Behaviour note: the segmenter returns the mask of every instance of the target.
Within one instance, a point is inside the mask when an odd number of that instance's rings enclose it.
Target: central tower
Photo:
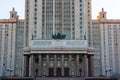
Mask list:
[[[26,34],[26,46],[28,41],[27,39],[28,37],[29,41],[32,39],[49,40],[51,40],[53,34],[61,33],[66,35],[65,39],[68,40],[76,40],[84,39],[85,35],[87,39],[89,21],[90,11],[89,4],[90,6],[90,0],[26,0]]]

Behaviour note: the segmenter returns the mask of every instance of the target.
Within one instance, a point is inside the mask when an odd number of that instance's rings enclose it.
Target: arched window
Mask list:
[[[14,17],[14,14],[12,14],[12,17]]]

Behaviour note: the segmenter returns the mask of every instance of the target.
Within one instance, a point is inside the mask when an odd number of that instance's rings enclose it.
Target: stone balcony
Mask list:
[[[88,47],[87,40],[31,40],[29,47],[24,48],[24,52],[34,53],[82,53],[83,54],[84,53],[89,54],[93,54],[94,49],[90,47]],[[26,54],[28,53],[24,53]]]
[[[32,40],[30,46],[31,47],[44,48],[85,48],[89,45],[87,45],[87,41],[85,40]]]

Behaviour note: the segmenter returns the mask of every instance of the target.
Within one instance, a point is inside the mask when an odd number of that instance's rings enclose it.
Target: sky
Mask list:
[[[96,19],[97,14],[98,15],[102,8],[104,8],[104,9],[107,13],[107,18],[110,19],[120,19],[120,0],[92,0],[92,18],[95,19]],[[12,10],[13,6],[18,13],[19,17],[19,18],[23,19],[24,18],[24,14],[25,8],[24,10],[25,4],[25,0],[0,0],[0,19],[8,19],[9,17],[9,12]]]

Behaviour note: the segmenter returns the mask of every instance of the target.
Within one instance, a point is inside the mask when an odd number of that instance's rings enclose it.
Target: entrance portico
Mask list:
[[[77,44],[73,41],[69,42],[70,40],[67,42],[68,41],[64,42],[57,41],[55,45],[52,45],[54,43],[51,43],[51,46],[50,48],[47,44],[46,49],[45,47],[44,49],[45,45],[41,45],[38,47],[34,47],[34,46],[27,48],[24,49],[24,76],[36,76],[43,77],[41,76],[56,77],[70,77],[74,76],[78,77],[85,76],[94,76],[94,67],[93,65],[94,61],[93,57],[94,55],[92,54],[93,50],[92,48],[89,48],[85,46],[85,42],[84,45],[77,45],[80,44],[80,41],[75,41],[79,44]],[[46,44],[44,41],[40,44]],[[66,42],[70,44],[72,45],[66,45]],[[53,47],[56,46],[57,44],[57,47]],[[44,47],[39,47],[42,46]],[[50,46],[50,43],[49,44]]]

